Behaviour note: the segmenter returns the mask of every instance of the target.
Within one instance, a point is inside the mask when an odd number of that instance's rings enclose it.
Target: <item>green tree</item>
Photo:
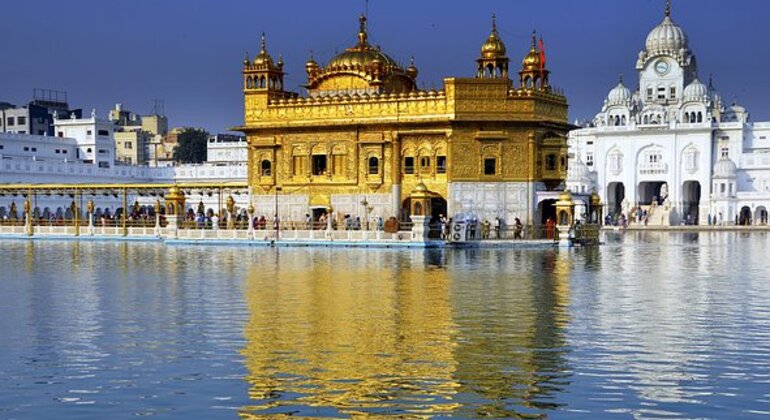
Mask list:
[[[202,128],[184,127],[178,135],[177,140],[178,143],[174,149],[173,156],[174,160],[179,163],[200,163],[206,161],[207,157],[207,144],[209,133]]]

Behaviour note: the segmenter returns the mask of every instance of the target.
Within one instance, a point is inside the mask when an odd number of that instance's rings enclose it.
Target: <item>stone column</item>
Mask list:
[[[414,216],[414,215],[410,217],[413,224],[412,231],[412,242],[426,242],[428,241],[430,217],[422,216]]]
[[[247,209],[248,225],[247,230],[248,228],[248,236],[251,240],[255,238],[255,233],[253,221],[254,217],[254,213],[255,209],[254,210],[253,204],[250,203]]]

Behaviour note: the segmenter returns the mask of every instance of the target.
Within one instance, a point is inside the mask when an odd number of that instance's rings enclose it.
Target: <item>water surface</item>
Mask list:
[[[767,263],[770,238],[762,233],[667,234],[650,232],[612,236],[602,248],[573,250],[392,250],[307,248],[181,247],[150,243],[25,241],[0,241],[0,418],[121,418],[136,415],[174,418],[303,417],[335,417],[396,415],[404,417],[697,418],[761,417],[770,414],[770,267]]]

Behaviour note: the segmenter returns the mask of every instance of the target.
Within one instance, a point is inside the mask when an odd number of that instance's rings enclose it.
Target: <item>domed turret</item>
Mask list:
[[[545,55],[542,46],[542,37],[540,40],[540,49],[537,44],[537,34],[533,30],[532,37],[532,42],[530,50],[522,61],[522,70],[519,72],[521,87],[525,89],[537,89],[550,90],[548,80],[549,72],[545,67]]]
[[[607,100],[609,104],[625,104],[629,102],[632,98],[632,93],[628,88],[623,85],[623,81],[621,77],[617,86],[612,89],[607,96]]]
[[[685,88],[684,92],[684,96],[685,100],[707,100],[709,96],[709,90],[707,86],[701,83],[697,78]]]
[[[729,157],[723,156],[717,162],[713,168],[714,178],[720,178],[724,179],[729,178],[735,178],[736,174],[737,168],[735,164]]]
[[[272,66],[273,62],[272,58],[267,51],[266,46],[266,37],[264,31],[261,36],[261,49],[259,54],[255,57],[254,62],[255,66],[265,65]]]
[[[307,61],[305,66],[306,70],[309,75],[313,74],[314,72],[318,70],[318,64],[314,59],[313,53],[311,50],[309,60]]]
[[[493,16],[492,31],[486,41],[481,48],[481,57],[484,59],[492,59],[505,57],[506,53],[506,48],[499,36],[496,27],[496,18],[494,14]]]
[[[657,52],[668,51],[677,51],[688,48],[688,42],[687,37],[683,30],[677,25],[673,21],[670,16],[671,14],[670,1],[667,1],[665,16],[662,22],[649,33],[646,40],[646,49],[648,54],[653,54]]]
[[[492,29],[490,34],[484,43],[481,48],[481,55],[477,62],[477,78],[508,78],[508,74],[509,60],[506,55],[506,48],[499,36],[496,26],[496,16],[492,15]]]
[[[418,70],[414,63],[414,57],[411,57],[409,66],[406,70],[407,75],[408,75],[415,80],[418,74]]]

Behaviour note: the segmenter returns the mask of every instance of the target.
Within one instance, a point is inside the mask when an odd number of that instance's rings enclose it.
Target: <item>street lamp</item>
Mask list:
[[[275,190],[275,208],[274,225],[276,232],[276,240],[280,239],[279,238],[279,228],[278,207],[278,194],[281,190],[282,192],[282,187],[276,185]]]

